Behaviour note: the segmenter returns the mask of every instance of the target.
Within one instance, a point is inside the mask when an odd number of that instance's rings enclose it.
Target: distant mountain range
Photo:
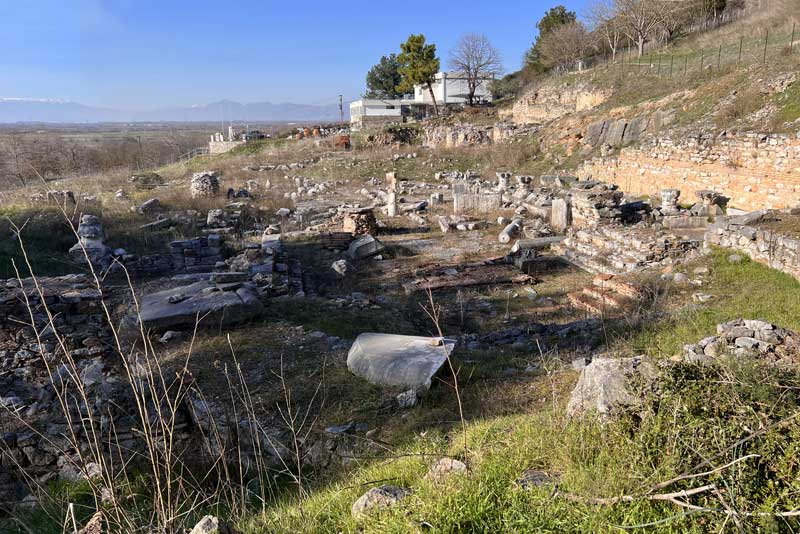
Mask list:
[[[166,108],[149,111],[129,111],[88,106],[77,103],[55,99],[5,98],[0,97],[0,123],[33,122],[60,123],[137,122],[190,122],[247,121],[278,122],[303,121],[336,122],[340,117],[338,104],[320,106],[288,103],[275,104],[267,102],[244,104],[228,100],[202,105]],[[348,106],[345,106],[345,120],[349,119]]]

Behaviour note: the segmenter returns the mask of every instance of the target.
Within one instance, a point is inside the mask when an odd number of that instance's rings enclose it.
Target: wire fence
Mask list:
[[[736,41],[720,44],[715,48],[705,48],[683,54],[674,54],[664,50],[655,50],[640,57],[634,51],[618,54],[616,60],[609,58],[588,70],[615,70],[663,77],[684,76],[693,73],[725,68],[758,64],[767,64],[776,57],[787,57],[800,52],[800,32],[795,21],[789,32],[765,29],[761,36],[749,37],[742,36]]]
[[[767,64],[771,58],[790,56],[800,51],[800,30],[793,16],[789,22],[782,29],[764,29],[757,35],[740,36],[738,40],[720,44],[715,48],[706,47],[684,53],[670,53],[669,48],[657,40],[646,42],[643,55],[639,56],[636,46],[631,44],[620,49],[613,55],[609,53],[595,55],[576,62],[568,66],[562,66],[551,71],[551,75],[556,77],[571,73],[607,70],[640,72],[644,75],[664,76],[669,77],[731,66],[743,66],[762,63]],[[754,14],[754,10],[750,8],[726,13],[697,22],[684,31],[685,35],[700,34],[748,17]]]

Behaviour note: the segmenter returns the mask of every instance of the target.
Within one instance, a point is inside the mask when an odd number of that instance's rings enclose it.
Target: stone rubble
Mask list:
[[[778,327],[766,321],[738,319],[717,325],[717,335],[704,338],[697,343],[684,346],[684,359],[689,362],[696,363],[709,363],[720,357],[730,356],[738,358],[757,358],[778,364],[793,365],[798,364],[798,349],[800,349],[800,335],[796,332]]]
[[[218,195],[220,190],[219,179],[214,171],[201,171],[203,172],[194,173],[191,179],[190,188],[190,194],[192,198],[210,197],[214,197]]]

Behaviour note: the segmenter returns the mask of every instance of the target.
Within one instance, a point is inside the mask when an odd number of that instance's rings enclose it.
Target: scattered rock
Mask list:
[[[756,357],[779,363],[783,361],[793,365],[797,358],[795,354],[795,345],[798,334],[792,331],[778,327],[766,321],[738,319],[717,325],[717,335],[708,337],[695,344],[685,345],[683,359],[695,363],[710,363],[716,358],[726,355],[734,355],[738,357]]]
[[[408,489],[389,485],[384,485],[370,489],[352,504],[351,512],[354,517],[359,517],[377,508],[389,507],[398,503],[411,492]]]
[[[214,516],[206,515],[199,521],[191,531],[190,534],[234,534],[234,532],[231,528]]]
[[[179,341],[183,339],[183,333],[175,331],[168,330],[159,338],[159,342],[163,344],[167,344]]]
[[[463,474],[468,472],[467,465],[457,459],[449,458],[441,458],[432,465],[425,477],[434,481],[439,481],[451,475],[458,474]]]
[[[688,277],[687,275],[683,273],[677,272],[672,276],[672,280],[677,283],[681,284],[689,282],[688,281]]]
[[[157,198],[153,198],[146,201],[138,207],[137,211],[143,214],[147,214],[159,211],[162,207],[160,202]]]
[[[417,405],[418,401],[418,396],[416,390],[411,389],[397,395],[396,398],[399,407],[403,409],[407,409]]]
[[[338,274],[343,277],[347,275],[350,269],[349,263],[345,259],[341,259],[333,262],[331,268]]]
[[[534,488],[553,484],[556,478],[544,470],[529,469],[522,473],[522,475],[517,479],[516,483],[522,490],[530,490]]]
[[[584,368],[576,385],[572,392],[567,408],[567,413],[570,417],[583,415],[589,412],[596,412],[602,416],[607,416],[617,409],[634,406],[638,403],[638,399],[630,390],[632,378],[651,378],[655,373],[655,367],[643,357],[638,357],[617,359],[613,358],[596,358]]]
[[[103,524],[104,524],[103,511],[98,511],[93,515],[83,528],[78,531],[77,534],[104,534]]]

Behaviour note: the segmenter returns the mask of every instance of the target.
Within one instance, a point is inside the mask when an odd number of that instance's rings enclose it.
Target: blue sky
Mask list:
[[[445,65],[447,54],[463,33],[483,32],[501,52],[507,72],[517,69],[535,34],[535,23],[554,2],[510,0],[446,2],[320,1],[265,0],[258,2],[193,0],[0,0],[0,97],[58,98],[96,106],[130,109],[146,109],[207,103],[229,98],[241,102],[283,102],[326,104],[336,101],[341,92],[349,101],[363,93],[365,72],[383,55],[395,51],[410,33],[424,33],[435,45]],[[580,13],[585,0],[570,0],[564,4]]]

